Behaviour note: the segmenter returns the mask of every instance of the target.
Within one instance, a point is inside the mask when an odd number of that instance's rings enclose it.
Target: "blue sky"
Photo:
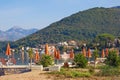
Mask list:
[[[82,11],[90,8],[97,7],[107,7],[120,6],[120,0],[0,0],[0,30],[6,30],[14,26],[18,26],[27,29],[32,28],[36,28],[40,29],[45,27],[49,25],[54,22],[58,21],[63,18],[75,13],[79,11]]]

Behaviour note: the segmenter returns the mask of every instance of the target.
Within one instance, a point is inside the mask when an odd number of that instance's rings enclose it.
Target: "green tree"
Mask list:
[[[32,65],[32,60],[34,57],[33,53],[33,49],[31,47],[28,51],[29,56],[30,60],[30,69]]]
[[[92,55],[92,56],[94,59],[94,67],[96,67],[96,61],[99,56],[98,53],[99,51],[96,49],[95,49]]]
[[[52,56],[43,54],[40,61],[37,63],[39,65],[40,64],[44,66],[45,67],[49,67],[47,66],[53,65],[54,60]]]
[[[74,61],[78,67],[82,67],[83,68],[87,66],[87,62],[88,62],[86,58],[81,54],[75,54]]]
[[[116,38],[111,34],[105,33],[101,34],[99,34],[95,39],[96,42],[100,44],[100,46],[104,48],[105,47],[111,47],[111,46],[107,44],[110,43]]]
[[[116,66],[116,67],[120,65],[120,57],[118,55],[117,57],[117,52],[115,51],[109,51],[109,53],[105,62],[106,62],[107,65],[112,66]]]

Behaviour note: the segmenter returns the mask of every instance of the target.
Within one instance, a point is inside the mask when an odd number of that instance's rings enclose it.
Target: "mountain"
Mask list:
[[[39,30],[35,29],[30,29],[26,30],[28,29],[23,29],[19,27],[13,27],[8,30],[6,31],[0,31],[0,41],[15,41],[19,39],[27,36]]]
[[[120,8],[120,6],[114,6],[116,7],[112,7],[115,8]]]
[[[26,37],[15,42],[17,43],[14,44],[20,45],[20,44],[24,45],[31,46],[39,44],[50,43],[55,43],[63,41],[71,40],[75,40],[80,41],[78,40],[87,41],[91,41],[99,34],[106,33],[113,34],[115,36],[120,36],[120,9],[118,8],[107,8],[99,7],[101,8],[96,7],[98,8],[94,8],[83,11],[81,11],[65,18],[61,19],[61,20],[54,23],[41,30],[37,31],[37,32]]]

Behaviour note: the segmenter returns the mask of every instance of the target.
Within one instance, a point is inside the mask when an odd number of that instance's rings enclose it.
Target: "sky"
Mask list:
[[[0,30],[4,30],[3,31],[7,30],[12,27],[17,26],[26,29],[34,28],[41,29],[45,27],[46,27],[52,23],[60,20],[65,17],[69,16],[77,12],[85,10],[96,7],[107,7],[105,8],[116,6],[120,6],[120,0],[0,0]]]

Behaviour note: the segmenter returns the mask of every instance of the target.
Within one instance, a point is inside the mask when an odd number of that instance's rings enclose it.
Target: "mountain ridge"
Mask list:
[[[13,27],[5,31],[0,30],[0,41],[15,41],[19,39],[27,36],[39,30],[34,28],[32,29],[25,29],[18,27]]]
[[[15,44],[31,46],[38,44],[51,43],[57,43],[62,41],[75,40],[80,41],[78,40],[87,41],[92,41],[98,34],[105,33],[113,34],[115,36],[119,36],[120,34],[120,9],[118,8],[107,8],[99,7],[101,8],[96,7],[96,8],[89,9],[84,11],[81,11],[77,13],[71,15],[62,19],[61,20],[51,24],[43,29],[40,30],[35,33],[30,35],[25,38],[21,39],[15,42],[17,43]]]

